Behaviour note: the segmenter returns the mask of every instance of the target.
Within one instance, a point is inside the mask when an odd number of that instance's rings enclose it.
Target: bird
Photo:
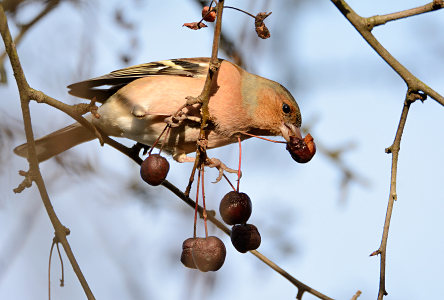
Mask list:
[[[108,136],[127,138],[145,145],[153,145],[167,124],[171,125],[164,143],[156,145],[179,162],[194,161],[187,155],[196,151],[196,143],[200,132],[201,104],[186,105],[188,97],[199,95],[203,88],[209,68],[210,58],[181,58],[140,64],[111,72],[105,75],[69,85],[68,93],[79,98],[92,99],[101,103],[96,113],[85,115],[86,119]],[[209,104],[209,117],[206,129],[207,139],[207,149],[217,148],[255,136],[282,136],[288,143],[291,136],[301,138],[300,128],[302,121],[300,109],[295,99],[285,87],[275,81],[250,73],[228,60],[219,59],[220,64],[211,88]],[[75,123],[35,140],[38,162],[44,161],[77,145],[95,139],[96,135],[79,123]],[[28,147],[26,143],[15,148],[14,151],[18,156],[27,157]],[[171,116],[181,116],[178,124],[171,123]]]

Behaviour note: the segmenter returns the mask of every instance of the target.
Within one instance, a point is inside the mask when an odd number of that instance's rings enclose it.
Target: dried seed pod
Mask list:
[[[290,152],[291,156],[296,162],[303,163],[310,161],[316,152],[316,147],[313,138],[310,134],[307,134],[303,140],[299,138],[294,136],[290,136],[290,140],[287,144],[287,148],[286,149]]]
[[[255,225],[249,224],[245,224],[241,225],[236,225],[232,227],[231,236],[231,240],[233,245],[238,252],[244,253],[248,251],[257,249],[261,243],[261,237]]]
[[[259,13],[258,13],[255,18],[255,26],[256,32],[259,38],[266,39],[270,37],[271,35],[269,31],[264,22],[265,18],[267,18],[271,13],[272,12],[268,13],[263,12]]]
[[[198,30],[202,28],[208,27],[205,23],[201,22],[193,22],[189,23],[184,23],[183,26],[187,27],[193,30]]]
[[[151,154],[142,162],[140,172],[142,179],[149,184],[155,186],[160,185],[165,179],[168,173],[169,169],[169,163],[165,158],[158,154]]]
[[[211,271],[215,271],[219,270],[222,266],[225,260],[226,253],[226,249],[224,243],[218,238],[214,236],[210,236],[206,238],[196,238],[194,244],[191,251],[194,263],[197,268],[198,269],[203,272]]]
[[[238,224],[242,224],[246,223],[251,215],[252,211],[252,203],[248,195],[244,193],[240,193],[235,191],[231,191],[223,197],[220,203],[219,210],[221,216],[225,223],[231,225]]]

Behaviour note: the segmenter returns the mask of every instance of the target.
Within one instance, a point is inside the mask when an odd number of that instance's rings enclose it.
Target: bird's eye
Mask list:
[[[282,107],[283,112],[286,113],[290,113],[291,110],[289,105],[285,103],[284,103]]]

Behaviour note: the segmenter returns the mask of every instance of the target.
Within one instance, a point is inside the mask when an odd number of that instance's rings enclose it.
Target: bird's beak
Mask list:
[[[280,126],[280,130],[282,134],[282,135],[287,142],[290,142],[290,136],[292,136],[302,139],[300,128],[296,127],[294,124],[288,123],[284,123]]]

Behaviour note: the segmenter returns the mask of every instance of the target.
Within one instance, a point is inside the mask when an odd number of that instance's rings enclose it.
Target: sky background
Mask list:
[[[302,109],[303,125],[310,125],[310,132],[321,149],[347,149],[340,158],[363,182],[351,182],[344,195],[340,187],[343,173],[320,150],[309,164],[296,164],[283,146],[255,139],[243,142],[243,174],[241,188],[253,201],[253,213],[249,222],[257,226],[262,236],[260,251],[301,281],[335,299],[350,299],[358,289],[364,292],[359,299],[376,299],[379,280],[379,258],[368,255],[379,247],[389,193],[391,156],[383,151],[394,139],[406,91],[405,84],[366,43],[330,1],[229,1],[225,4],[247,9],[254,14],[264,10],[273,12],[266,22],[271,32],[271,39],[261,41],[256,37],[252,20],[238,12],[225,10],[223,29],[242,51],[247,70],[282,83],[290,90]],[[226,243],[227,255],[224,266],[216,273],[203,273],[187,269],[179,262],[182,242],[193,234],[193,211],[164,188],[147,186],[139,179],[139,167],[110,147],[102,147],[95,141],[77,147],[65,154],[65,168],[50,160],[40,166],[56,211],[63,224],[71,229],[69,240],[81,268],[97,299],[295,299],[297,289],[250,254],[240,254],[231,245],[229,238],[213,227],[208,230]],[[70,83],[101,75],[129,65],[171,58],[209,56],[211,52],[212,27],[198,31],[187,30],[181,24],[199,20],[200,10],[195,1],[127,1],[125,6],[119,1],[96,0],[78,5],[62,4],[29,32],[19,47],[21,62],[31,86],[67,103],[78,103],[76,99],[67,95],[65,87]],[[402,141],[398,170],[398,200],[395,204],[388,243],[387,270],[387,299],[437,299],[441,293],[444,245],[444,195],[443,191],[444,165],[444,108],[430,99],[422,103],[414,103],[411,107]],[[12,149],[25,140],[22,132],[11,138],[1,137],[0,206],[0,299],[46,299],[48,259],[53,231],[35,186],[16,196],[12,191],[22,180],[17,171],[26,168],[26,160],[13,156]],[[444,14],[443,10],[387,24],[374,29],[373,33],[395,57],[424,82],[444,95]],[[9,85],[0,87],[0,128],[22,127],[18,94],[7,62]],[[52,255],[52,299],[84,299],[83,292],[65,256],[65,288],[56,286],[60,277],[60,261]],[[72,123],[68,116],[44,105],[31,103],[34,130],[37,137]],[[422,5],[425,1],[355,1],[347,2],[361,16],[389,13]],[[209,170],[206,188],[209,209],[217,209],[220,200],[230,189],[226,183],[210,184],[217,172]],[[171,165],[168,180],[184,190],[192,165],[179,164],[168,158]],[[210,151],[210,156],[218,157],[229,166],[236,166],[238,153],[236,145]],[[120,8],[136,25],[132,31],[114,25],[114,11]],[[19,20],[28,20],[40,9],[32,4],[18,15]],[[132,57],[126,64],[119,57],[124,54]],[[302,299],[317,299],[306,293]],[[199,233],[203,234],[203,224],[199,223]]]

